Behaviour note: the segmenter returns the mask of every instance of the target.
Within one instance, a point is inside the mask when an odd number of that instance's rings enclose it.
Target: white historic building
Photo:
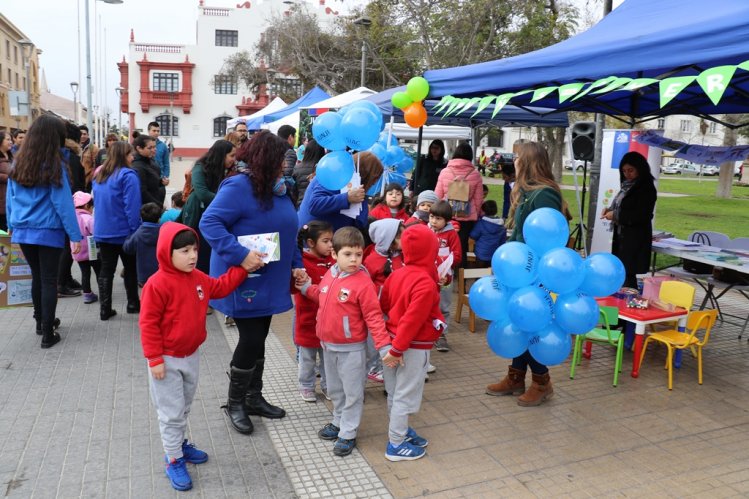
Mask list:
[[[318,16],[321,25],[332,24],[339,12],[325,5],[325,0],[317,0],[315,4],[277,0],[256,0],[237,3],[236,8],[210,7],[199,1],[194,44],[177,45],[160,43],[155,40],[141,42],[131,30],[128,56],[118,63],[123,90],[120,100],[120,110],[128,115],[130,130],[145,130],[150,121],[160,122],[162,136],[172,141],[177,156],[196,157],[203,153],[218,139],[225,135],[226,121],[232,117],[249,114],[265,107],[277,87],[285,85],[299,86],[298,79],[276,76],[269,89],[270,97],[264,88],[254,97],[241,82],[217,76],[228,56],[244,50],[254,53],[256,44],[272,19],[287,15],[290,8],[302,6]],[[301,95],[304,89],[297,88],[295,93]]]

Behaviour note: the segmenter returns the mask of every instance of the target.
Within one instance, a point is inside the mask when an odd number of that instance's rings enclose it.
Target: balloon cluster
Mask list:
[[[348,184],[354,173],[354,161],[347,148],[353,151],[366,151],[377,142],[380,132],[384,127],[383,117],[379,108],[373,102],[361,100],[345,106],[336,112],[326,112],[315,119],[312,125],[312,132],[315,139],[320,145],[329,151],[318,163],[316,167],[316,177],[322,186],[331,190],[340,190]]]
[[[423,105],[422,101],[426,98],[429,92],[429,85],[426,79],[422,77],[414,77],[409,80],[406,87],[406,91],[395,92],[390,99],[393,106],[403,111],[405,122],[413,128],[418,128],[426,124],[427,118],[427,112]]]
[[[608,253],[594,253],[584,260],[573,250],[565,247],[569,237],[568,223],[560,211],[550,208],[540,208],[530,213],[524,222],[523,236],[526,243],[510,242],[498,247],[492,258],[493,275],[481,278],[472,285],[469,294],[469,306],[478,316],[491,322],[487,332],[487,341],[492,351],[499,356],[513,358],[528,350],[539,363],[554,365],[563,362],[569,354],[571,346],[570,334],[585,334],[598,323],[599,309],[594,297],[607,296],[617,291],[624,282],[625,274],[624,266],[618,258]],[[555,301],[550,293],[557,294]]]
[[[392,182],[396,182],[405,188],[408,179],[404,176],[414,168],[414,161],[398,144],[398,139],[391,133],[385,130],[380,133],[378,140],[368,151],[375,155],[381,162],[384,168],[383,174],[380,178],[369,190],[366,194],[373,196],[380,194],[383,187]]]

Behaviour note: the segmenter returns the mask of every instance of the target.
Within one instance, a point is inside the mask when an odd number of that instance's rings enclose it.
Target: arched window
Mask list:
[[[218,117],[214,118],[213,123],[213,137],[217,137],[222,138],[225,136],[227,128],[227,123],[231,116],[223,115]]]
[[[179,118],[168,113],[167,113],[156,116],[153,120],[158,123],[160,128],[160,132],[161,136],[168,136],[172,137],[179,136]]]

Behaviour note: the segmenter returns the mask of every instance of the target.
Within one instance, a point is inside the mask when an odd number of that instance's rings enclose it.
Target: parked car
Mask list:
[[[681,173],[708,176],[719,175],[719,169],[717,166],[709,165],[699,165],[691,163],[680,163],[679,166],[681,170]]]
[[[573,163],[576,170],[581,171],[579,170],[583,170],[585,161],[579,160],[572,160],[572,161],[568,159],[569,160],[565,160],[564,165],[564,169],[569,170],[573,170]]]
[[[489,176],[492,176],[501,174],[502,167],[506,165],[513,165],[514,163],[515,155],[512,153],[502,153],[497,152],[493,156],[489,158],[488,168],[489,172]]]
[[[681,169],[679,165],[677,164],[671,164],[669,165],[664,165],[660,167],[660,173],[663,174],[682,174]]]

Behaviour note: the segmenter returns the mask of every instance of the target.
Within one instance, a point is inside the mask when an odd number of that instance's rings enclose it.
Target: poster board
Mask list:
[[[11,237],[4,235],[0,237],[0,307],[19,306],[26,306],[32,304],[31,289],[32,280],[31,275],[31,270],[18,244],[11,244]]]

